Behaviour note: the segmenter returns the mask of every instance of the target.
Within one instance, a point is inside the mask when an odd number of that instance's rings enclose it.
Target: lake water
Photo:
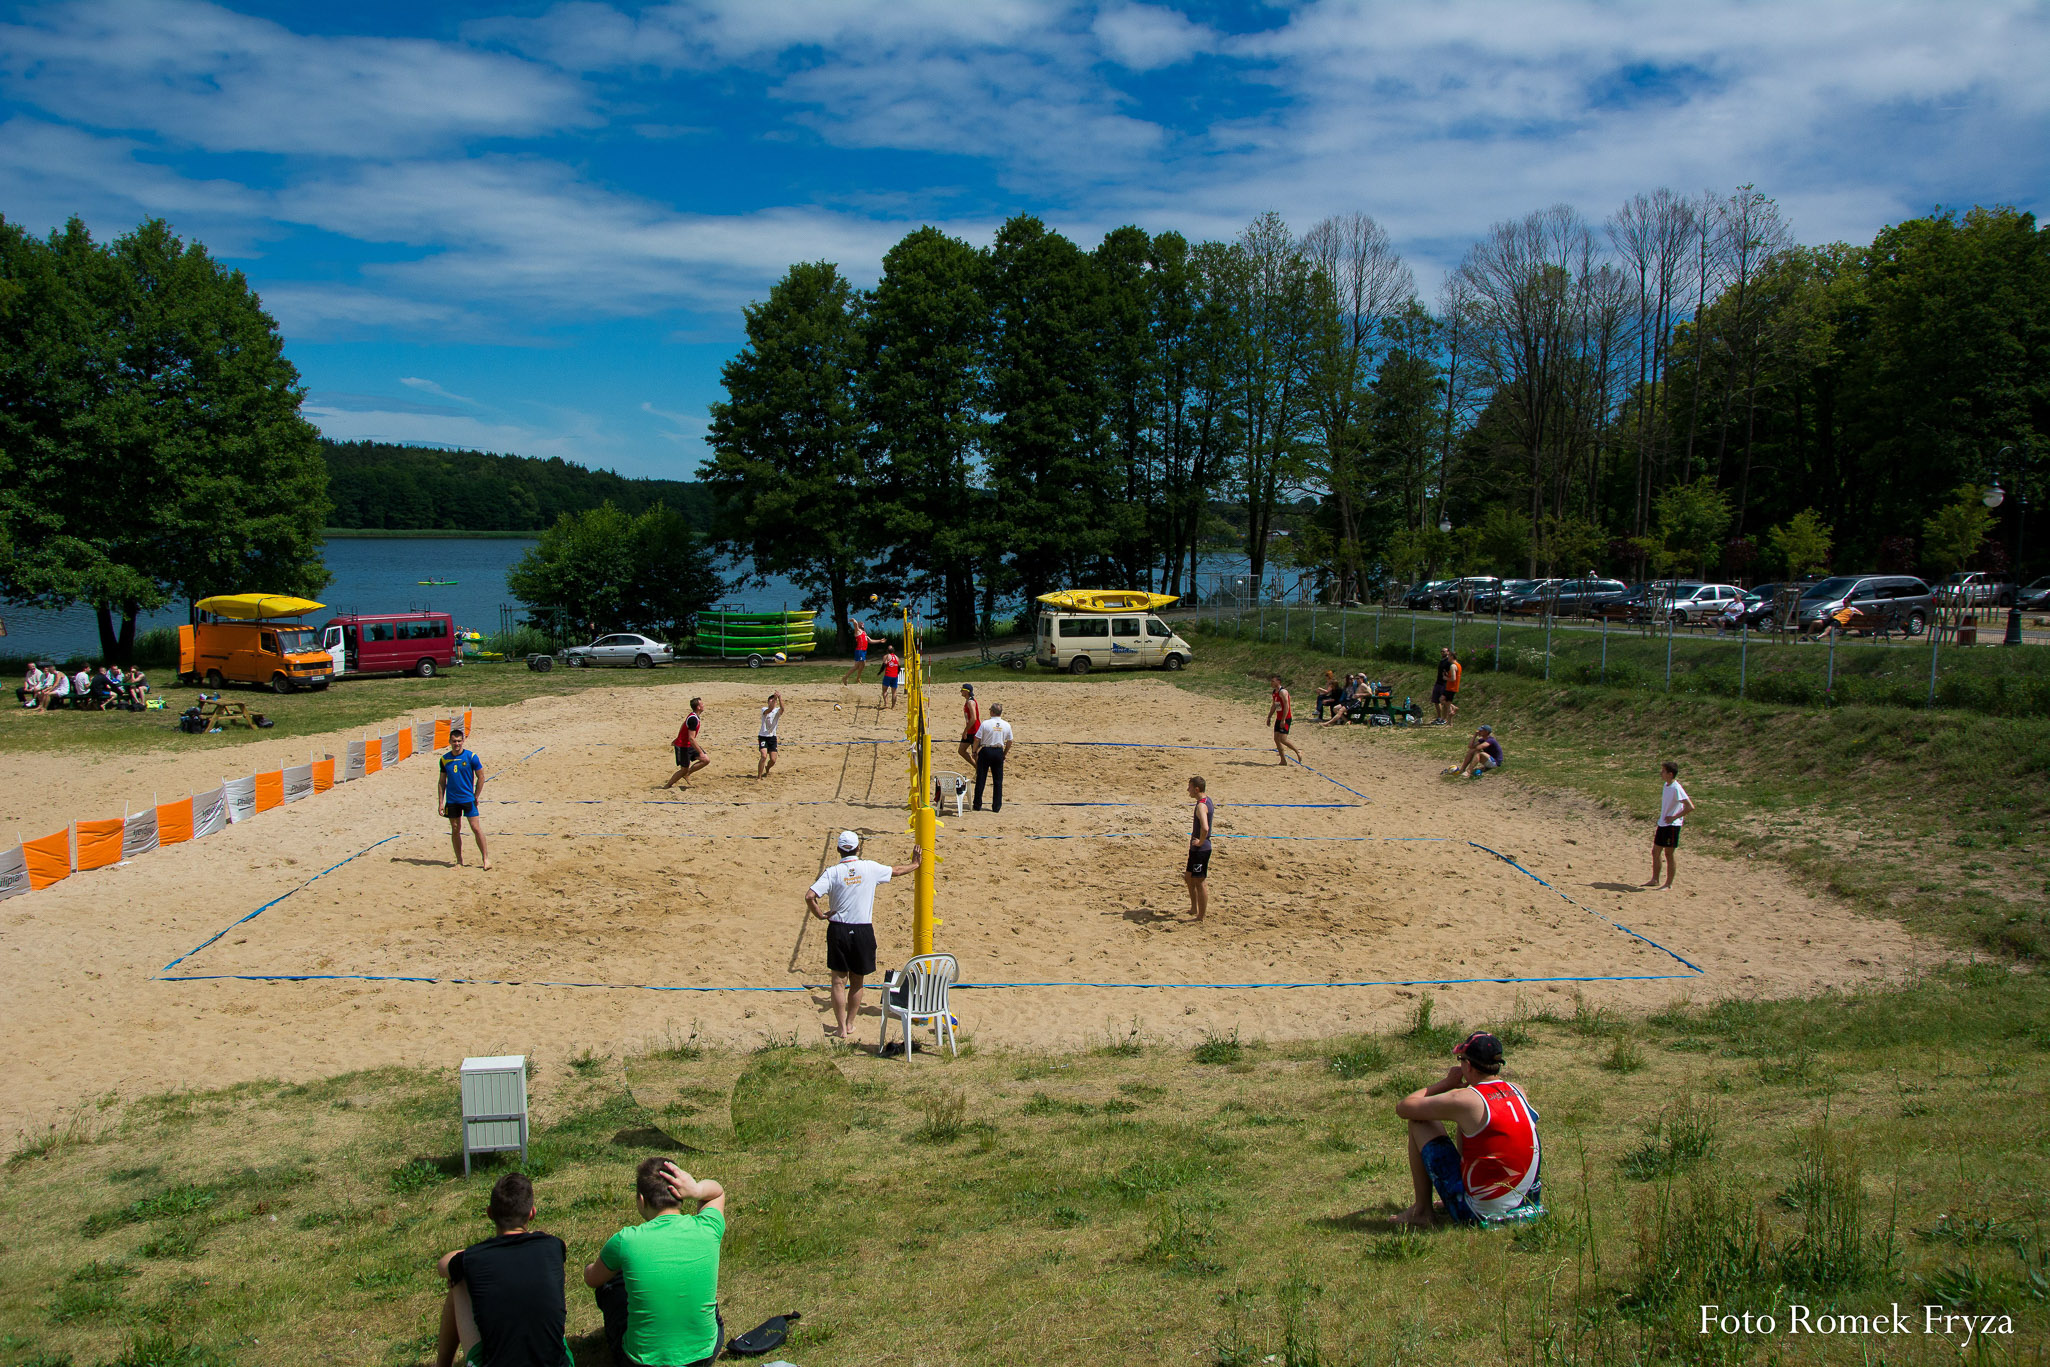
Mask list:
[[[420,609],[450,612],[459,628],[491,634],[499,630],[502,606],[516,606],[506,588],[507,571],[535,542],[527,539],[444,538],[398,539],[335,538],[324,542],[323,557],[334,579],[317,597],[332,614]],[[0,607],[7,634],[0,638],[0,655],[16,659],[99,655],[99,638],[93,612],[80,608],[56,612]],[[804,606],[802,591],[785,580],[774,578],[764,587],[733,591],[721,603],[741,610],[795,609]],[[184,606],[144,617],[137,631],[180,625],[189,619]],[[1226,557],[1204,557],[1204,579],[1231,566]],[[422,586],[422,579],[454,580],[450,586]],[[251,583],[240,591],[262,591],[264,586]]]

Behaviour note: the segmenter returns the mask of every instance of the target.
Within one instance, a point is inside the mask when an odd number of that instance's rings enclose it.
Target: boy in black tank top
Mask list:
[[[1214,803],[1208,798],[1206,781],[1201,776],[1191,776],[1187,789],[1190,797],[1195,800],[1184,880],[1190,894],[1192,921],[1201,922],[1207,914],[1207,874],[1212,851],[1212,831],[1214,819]]]

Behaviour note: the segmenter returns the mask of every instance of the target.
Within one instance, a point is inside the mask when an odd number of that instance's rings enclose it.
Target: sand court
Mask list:
[[[903,713],[877,715],[831,683],[789,687],[778,768],[754,778],[759,686],[684,680],[673,686],[543,698],[477,713],[474,743],[488,766],[482,813],[495,867],[454,867],[427,764],[409,765],[210,837],[9,902],[1,913],[0,987],[13,1003],[20,1084],[0,1106],[19,1123],[99,1095],[512,1051],[548,1057],[631,1047],[696,1025],[710,1041],[817,1040],[827,1019],[822,933],[804,925],[802,895],[843,827],[864,832],[871,858],[910,860]],[[1672,893],[1639,893],[1649,828],[1494,776],[1476,783],[1438,779],[1460,736],[1298,727],[1308,767],[1276,765],[1257,706],[1210,698],[1152,677],[1059,681],[977,681],[1017,729],[1003,811],[941,815],[935,943],[963,965],[957,1013],[982,1048],[1070,1047],[1133,1031],[1167,1042],[1222,1028],[1280,1038],[1393,1025],[1428,981],[1450,1017],[1484,1019],[1581,990],[1605,1005],[1797,992],[1898,973],[1937,956],[1898,930],[1806,894],[1774,870],[1688,848]],[[1190,774],[1203,773],[1219,809],[1208,922],[1190,923],[1182,881]],[[660,788],[675,767],[668,743],[692,693],[707,697],[710,767],[686,790]],[[881,964],[910,955],[910,880],[877,901]],[[946,675],[934,680],[935,769],[958,768]],[[0,781],[37,784],[59,757],[0,758]],[[132,784],[179,760],[138,758]]]

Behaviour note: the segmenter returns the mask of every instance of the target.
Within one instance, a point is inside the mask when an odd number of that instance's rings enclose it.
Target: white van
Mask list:
[[[1082,675],[1096,668],[1146,668],[1181,669],[1193,655],[1190,646],[1157,616],[1147,613],[1118,613],[1046,611],[1040,615],[1035,659],[1040,665]]]

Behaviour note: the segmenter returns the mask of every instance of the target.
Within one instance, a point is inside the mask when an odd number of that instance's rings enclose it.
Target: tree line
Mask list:
[[[712,512],[709,497],[699,484],[679,480],[631,478],[566,461],[378,442],[321,441],[327,472],[332,526],[345,529],[444,530],[539,530],[552,527],[567,513],[587,513],[608,503],[632,517],[660,503],[683,515],[696,531],[708,531]]]
[[[1798,246],[1776,203],[1748,185],[1726,195],[1638,194],[1598,225],[1563,205],[1494,225],[1427,303],[1385,231],[1364,213],[1333,217],[1299,233],[1270,212],[1226,243],[1120,227],[1086,250],[1028,215],[1007,221],[986,250],[922,227],[892,248],[874,289],[856,290],[831,262],[798,263],[745,316],[746,344],[725,369],[701,476],[716,500],[713,531],[728,549],[805,585],[842,626],[870,587],[922,595],[956,633],[1003,602],[1075,583],[1190,591],[1205,546],[1236,548],[1256,583],[1280,566],[1332,598],[1366,597],[1385,581],[1435,573],[1802,573],[1822,570],[2010,568],[2050,431],[2050,240],[2029,215],[2001,208],[1935,214],[1888,227],[1869,246]],[[1982,498],[1997,479],[2016,493],[2004,514],[1985,515]]]

